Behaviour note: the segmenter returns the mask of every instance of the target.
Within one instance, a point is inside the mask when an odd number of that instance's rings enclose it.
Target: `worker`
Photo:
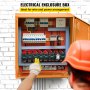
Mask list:
[[[68,64],[69,79],[70,84],[73,89],[76,90],[90,90],[90,40],[80,40],[78,41],[77,41],[72,44],[71,45],[69,49],[65,58],[64,62],[67,62]]]
[[[74,90],[90,90],[90,40],[80,40],[78,41],[77,41],[72,44],[71,45],[69,49],[65,58],[64,62],[67,62],[69,75],[69,82],[71,86],[73,89]],[[36,77],[40,72],[41,71],[41,67],[40,64],[36,63],[32,64],[30,66],[30,75],[22,82],[18,88],[18,90],[31,90],[33,82]]]

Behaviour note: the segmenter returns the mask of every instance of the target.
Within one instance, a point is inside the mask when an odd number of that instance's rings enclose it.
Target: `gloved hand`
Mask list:
[[[31,64],[29,68],[30,72],[31,73],[35,73],[33,74],[38,75],[39,74],[41,70],[41,66],[39,60],[40,59],[35,58],[35,62],[32,64]]]

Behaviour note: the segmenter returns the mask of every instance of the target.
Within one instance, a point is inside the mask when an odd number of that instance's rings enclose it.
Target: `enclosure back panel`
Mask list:
[[[29,70],[29,65],[33,63],[35,59],[39,59],[42,66],[42,70],[40,74],[36,77],[39,78],[61,78],[68,77],[67,68],[67,63],[63,62],[64,59],[67,51],[69,47],[71,41],[72,44],[73,37],[72,36],[74,35],[70,35],[73,34],[73,17],[75,17],[71,14],[37,14],[33,13],[35,14],[16,14],[16,28],[15,32],[16,36],[16,40],[15,44],[16,50],[15,56],[16,60],[15,59],[16,67],[16,77],[19,78],[24,78],[28,75],[30,71]],[[72,40],[69,39],[72,38]],[[71,34],[70,33],[71,31]]]

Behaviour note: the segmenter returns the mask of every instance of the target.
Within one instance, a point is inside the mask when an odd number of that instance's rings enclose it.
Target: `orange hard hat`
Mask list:
[[[64,61],[68,62],[73,68],[84,71],[90,72],[90,40],[80,40],[73,42],[68,50],[67,54]]]

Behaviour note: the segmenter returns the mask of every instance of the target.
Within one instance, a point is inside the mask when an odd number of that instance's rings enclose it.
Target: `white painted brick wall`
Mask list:
[[[0,90],[17,90],[17,88],[21,81],[20,79],[15,79],[15,13],[18,12],[19,12],[20,2],[41,2],[41,0],[0,0]],[[76,16],[84,20],[89,23],[90,23],[90,0],[44,0],[44,2],[69,2],[70,4],[71,9],[71,13],[72,13]],[[71,87],[70,86],[68,82],[68,79],[47,79],[43,80],[45,81],[45,89],[43,90],[73,90],[69,88]],[[32,90],[34,90],[34,85],[33,88]]]

